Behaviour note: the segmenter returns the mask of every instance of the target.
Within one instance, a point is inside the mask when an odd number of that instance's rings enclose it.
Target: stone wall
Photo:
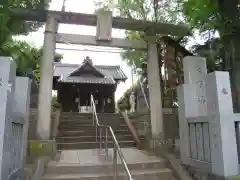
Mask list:
[[[37,109],[33,108],[31,108],[29,114],[29,123],[28,136],[28,140],[36,140],[37,138],[36,131],[37,133]],[[59,120],[60,112],[58,109],[53,108],[52,115],[52,123],[51,125],[52,129],[51,138],[55,138],[55,137],[57,133],[57,129]]]
[[[178,113],[176,108],[174,109],[164,109],[164,139],[179,139],[179,132]],[[139,133],[140,138],[145,138],[148,134],[150,130],[150,117],[148,113],[135,113],[133,114],[129,114],[129,118],[132,122],[137,131],[138,135]]]
[[[29,121],[28,136],[28,140],[36,140],[37,138],[36,134],[37,130],[37,110],[35,109],[30,109],[29,116]]]
[[[183,165],[182,165],[186,171],[187,171],[189,176],[194,180],[239,180],[240,178],[240,176],[236,176],[226,177],[216,175],[208,172],[204,172],[200,170],[189,166]]]
[[[55,140],[54,140],[57,134],[57,130],[58,126],[60,111],[56,109],[53,110],[55,111],[52,111],[51,138],[51,140],[44,141],[38,140],[37,133],[37,109],[31,108],[29,114],[29,120],[28,139],[28,145],[27,149],[28,149],[27,155],[28,153],[27,159],[27,163],[29,164],[33,164],[38,158],[42,156],[46,156],[52,158],[53,158],[56,152],[56,147]]]
[[[136,107],[137,105],[136,110],[138,112],[145,113],[149,113],[147,112],[149,111],[147,105],[146,107],[146,102],[143,95],[139,93],[137,95],[137,102]]]
[[[30,104],[30,108],[37,108],[38,100],[38,91],[39,87],[36,81],[33,79],[31,85],[31,93]]]

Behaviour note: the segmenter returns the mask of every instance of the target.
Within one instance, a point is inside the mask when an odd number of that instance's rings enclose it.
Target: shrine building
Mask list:
[[[91,112],[90,94],[94,96],[96,107],[96,111],[99,113],[115,113],[115,93],[117,86],[120,82],[124,82],[127,78],[123,71],[120,68],[120,66],[110,66],[94,65],[89,57],[86,57],[81,65],[77,64],[71,64],[55,63],[54,66],[53,89],[57,91],[57,98],[61,106],[63,112],[75,112],[86,113]]]

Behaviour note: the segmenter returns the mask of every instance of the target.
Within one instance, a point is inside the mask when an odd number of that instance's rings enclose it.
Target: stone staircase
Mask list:
[[[60,118],[59,131],[56,138],[58,150],[79,149],[94,149],[99,148],[99,143],[96,143],[96,131],[95,126],[92,125],[92,114],[85,114],[62,112]],[[98,114],[100,124],[109,125],[113,128],[114,132],[119,143],[121,147],[135,147],[136,145],[135,141],[124,120],[119,114]],[[112,138],[109,133],[108,140],[108,146],[109,148],[113,147]],[[105,131],[102,131],[102,140],[105,141]],[[99,142],[100,136],[99,138],[99,134],[97,141]]]
[[[110,180],[114,179],[113,172],[113,168],[112,149],[109,149],[109,155],[107,161],[104,155],[99,155],[99,150],[95,149],[86,149],[84,150],[66,150],[62,151],[58,158],[54,161],[49,162],[46,168],[46,172],[43,180]],[[135,148],[122,148],[122,152],[125,158],[129,168],[134,180],[173,180],[173,172],[167,166],[167,162],[165,159],[154,156],[148,155],[146,151],[141,151]],[[120,160],[118,158],[118,167],[119,173],[118,180],[128,180]]]

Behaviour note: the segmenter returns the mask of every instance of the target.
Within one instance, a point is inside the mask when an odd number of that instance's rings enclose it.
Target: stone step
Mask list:
[[[113,171],[113,165],[108,163],[108,164],[101,165],[103,164],[95,165],[90,164],[82,165],[72,163],[58,164],[54,162],[48,164],[45,172],[50,175],[51,174],[57,174],[61,175],[68,174],[75,174],[88,173],[86,174],[95,173],[103,173],[101,172],[108,173],[112,173]],[[128,167],[130,171],[139,170],[153,169],[157,170],[158,169],[165,168],[167,164],[167,161],[165,160],[160,160],[162,161],[156,160],[158,161],[153,161],[132,163],[128,164]],[[122,164],[118,164],[118,171],[120,172],[124,172],[124,168]]]
[[[93,115],[91,114],[61,114],[61,116],[60,114],[61,118],[66,119],[71,118],[75,118],[84,119],[84,118],[88,119],[92,119],[93,117]],[[98,114],[98,118],[101,119],[103,118],[108,119],[121,119],[122,117],[122,116],[114,114]]]
[[[65,124],[68,125],[73,125],[71,124],[78,125],[76,124],[81,125],[92,125],[93,123],[93,122],[90,118],[89,120],[87,119],[78,119],[74,118],[76,119],[67,119],[69,120],[64,119],[60,119],[60,124],[65,125]],[[126,124],[124,120],[120,120],[108,119],[100,119],[99,122],[100,124],[107,125],[124,125]]]
[[[63,130],[59,131],[58,136],[58,137],[75,136],[96,136],[96,130],[94,129],[85,129],[79,130],[79,129],[77,130]],[[129,130],[123,129],[125,130],[120,130],[116,129],[118,130],[114,130],[114,133],[116,136],[122,134],[130,135],[131,133],[130,134]],[[102,134],[106,133],[104,132],[106,131],[102,130]],[[99,134],[99,129],[98,131],[98,136]]]
[[[67,130],[74,129],[72,130],[79,129],[95,129],[95,126],[89,125],[83,124],[85,125],[73,124],[70,125],[66,124],[60,124],[58,128],[60,130]],[[114,131],[116,129],[121,130],[128,130],[128,126],[124,124],[118,126],[117,125],[113,126],[111,126]]]
[[[85,113],[71,112],[61,112],[61,116],[82,116],[87,117],[91,117],[94,115],[91,113]],[[121,115],[116,113],[97,113],[98,116],[105,117],[110,117],[108,116],[115,117],[121,117]]]
[[[79,149],[95,149],[99,148],[100,144],[97,142],[80,142],[62,143],[57,142],[57,148],[58,150],[62,150]],[[135,141],[118,141],[119,144],[121,148],[126,147],[135,147],[136,145]],[[109,141],[108,144],[108,148],[113,148],[113,144],[112,141]],[[104,147],[104,144],[101,145]]]
[[[60,143],[63,142],[67,142],[65,143],[70,142],[95,142],[96,140],[96,136],[80,136],[82,137],[77,136],[73,137],[74,136],[67,137],[68,136],[64,137],[58,137],[57,136],[56,141]],[[118,141],[125,140],[125,141],[129,140],[127,141],[133,140],[133,136],[128,134],[129,135],[119,135],[116,137]],[[110,141],[112,140],[112,136],[108,136],[108,140]],[[98,135],[97,139],[99,142],[100,137]],[[102,138],[103,142],[105,139],[105,138],[103,135]]]
[[[52,175],[54,174],[44,176],[44,180],[112,180],[113,178],[113,174],[103,173],[93,173],[95,174],[89,173],[79,173],[77,174],[57,175]],[[131,171],[131,173],[134,179],[139,180],[172,180],[173,175],[172,174],[172,170],[171,170],[167,168],[163,168],[165,169],[153,170],[135,170]],[[118,180],[128,180],[125,173],[119,173]]]
[[[84,120],[63,120],[65,121],[61,121],[60,124],[63,125],[81,125],[90,126],[94,126],[92,121]],[[115,121],[115,122],[111,124],[115,125],[116,123],[116,125],[127,126],[126,122],[124,121],[120,121],[122,122]],[[105,125],[109,125],[107,124],[102,124]]]

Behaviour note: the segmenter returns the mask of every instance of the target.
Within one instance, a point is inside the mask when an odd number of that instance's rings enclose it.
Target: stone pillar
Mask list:
[[[22,152],[23,153],[21,159],[23,166],[25,166],[27,153],[28,128],[29,120],[30,101],[31,82],[31,81],[29,78],[25,77],[17,77],[15,81],[15,85],[14,100],[13,109],[14,113],[19,113],[22,117],[24,121],[23,129],[22,146],[23,149]]]
[[[178,85],[177,92],[179,104],[178,109],[179,128],[180,142],[180,158],[183,164],[189,164],[190,152],[190,143],[189,130],[189,126],[187,120],[187,118],[192,117],[196,117],[198,114],[198,109],[196,95],[197,97],[196,89],[196,85],[194,84],[183,84],[179,86]]]
[[[211,124],[210,135],[211,149],[212,171],[216,175],[225,177],[237,175],[239,171],[238,170],[238,159],[236,139],[235,122],[235,116],[233,113],[233,109],[230,84],[229,76],[228,72],[221,72],[217,71],[209,74],[206,77],[206,88],[208,103],[207,101],[207,106],[209,110],[209,115],[212,115]]]
[[[43,55],[41,63],[40,90],[39,88],[38,110],[38,111],[37,134],[40,139],[44,140],[48,140],[50,136],[51,126],[51,106],[52,92],[53,70],[53,65],[55,53],[55,51],[56,39],[55,41],[58,24],[57,21],[53,16],[49,15],[47,18],[45,30],[44,40],[43,51]]]
[[[148,77],[149,91],[150,107],[151,127],[152,135],[153,137],[157,137],[164,138],[163,116],[163,114],[161,92],[161,85],[160,72],[158,58],[158,54],[156,40],[156,36],[149,36],[147,37],[148,47],[148,56],[147,67]]]
[[[0,57],[0,63],[1,61],[0,70],[0,102],[1,106],[0,111],[0,160],[0,179],[8,179],[9,172],[9,168],[11,168],[12,163],[8,161],[11,159],[11,131],[12,126],[11,119],[12,111],[13,97],[15,81],[16,69],[16,65],[12,58],[8,57]]]
[[[197,116],[207,116],[207,105],[206,92],[205,77],[207,74],[206,59],[202,57],[192,56],[188,56],[184,58],[183,59],[184,79],[184,84],[195,84],[196,86],[196,96],[197,100],[198,112],[196,115]]]

